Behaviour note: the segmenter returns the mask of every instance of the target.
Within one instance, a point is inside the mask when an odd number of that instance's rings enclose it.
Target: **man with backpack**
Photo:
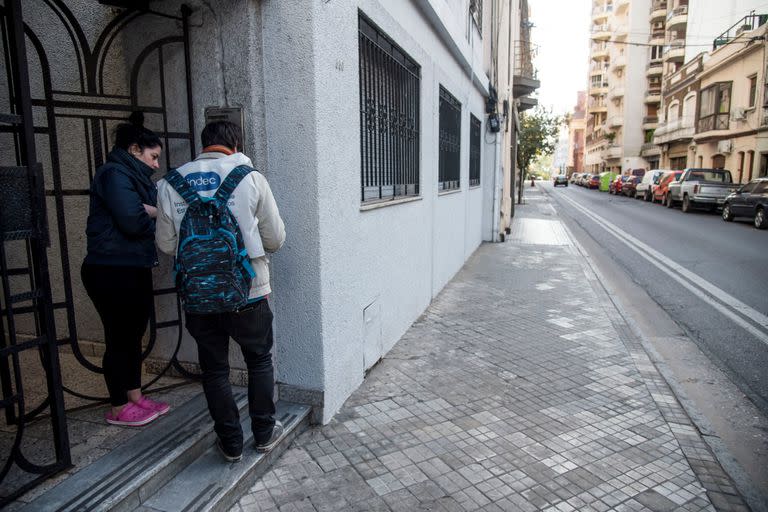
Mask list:
[[[283,425],[274,419],[274,370],[270,351],[273,344],[272,324],[273,316],[266,297],[271,293],[267,253],[277,251],[285,241],[285,228],[269,185],[263,175],[253,169],[251,160],[242,153],[242,135],[238,126],[225,120],[207,124],[201,134],[203,151],[195,160],[169,172],[158,184],[158,213],[156,229],[156,241],[160,251],[176,256],[174,269],[177,288],[185,310],[185,325],[198,345],[198,357],[203,376],[203,388],[218,439],[218,446],[227,461],[236,462],[242,458],[243,434],[229,379],[229,337],[240,345],[248,372],[248,397],[251,426],[257,451],[266,452],[275,446],[283,433]]]

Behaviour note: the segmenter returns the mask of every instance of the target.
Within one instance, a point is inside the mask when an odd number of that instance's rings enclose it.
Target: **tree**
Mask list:
[[[518,165],[521,170],[521,178],[519,183],[518,204],[522,199],[522,188],[530,166],[535,160],[544,155],[549,155],[553,153],[556,143],[558,134],[563,121],[561,117],[554,114],[549,109],[538,107],[531,111],[520,115],[520,132],[517,150],[517,159]]]

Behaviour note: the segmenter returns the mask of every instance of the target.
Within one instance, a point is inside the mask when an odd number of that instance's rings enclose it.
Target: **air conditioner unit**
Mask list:
[[[733,141],[729,139],[728,140],[724,140],[718,141],[717,148],[718,153],[728,154],[732,152],[733,145]]]
[[[746,109],[742,107],[738,107],[740,108],[734,108],[731,114],[731,120],[736,121],[742,121],[746,120]]]

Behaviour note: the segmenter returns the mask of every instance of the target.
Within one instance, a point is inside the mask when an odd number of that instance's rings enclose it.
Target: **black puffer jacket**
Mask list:
[[[87,240],[87,254],[84,262],[92,264],[145,267],[157,265],[157,255],[154,240],[155,222],[145,211],[142,203],[156,206],[157,198],[157,188],[151,177],[154,170],[119,147],[114,147],[108,156],[107,162],[98,169],[91,185],[90,207],[86,230]]]

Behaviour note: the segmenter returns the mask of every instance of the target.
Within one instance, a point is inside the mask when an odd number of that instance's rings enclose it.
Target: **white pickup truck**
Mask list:
[[[694,168],[685,169],[679,181],[670,183],[666,201],[667,207],[672,208],[675,204],[680,203],[683,212],[689,213],[692,208],[707,208],[712,211],[723,205],[726,197],[739,187],[733,183],[730,171],[722,169]]]

